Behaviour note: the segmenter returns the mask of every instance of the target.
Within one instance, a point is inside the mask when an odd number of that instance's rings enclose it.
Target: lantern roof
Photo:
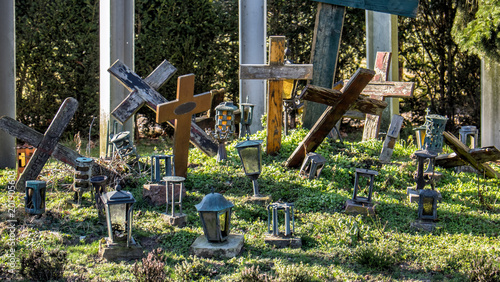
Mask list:
[[[225,111],[223,110],[230,111],[234,111],[238,108],[232,103],[234,102],[222,102],[222,103],[218,105],[215,109],[217,111]]]
[[[86,163],[88,162],[92,162],[93,160],[92,158],[84,157],[80,157],[76,158],[77,163],[78,162],[82,162]]]
[[[238,149],[240,148],[243,148],[255,146],[258,146],[263,143],[263,140],[246,140],[246,141],[239,143],[234,147]]]
[[[438,155],[437,154],[431,151],[427,150],[419,150],[414,153],[417,157],[430,158],[434,158]]]
[[[119,184],[116,191],[108,192],[102,194],[101,197],[103,204],[110,205],[118,204],[122,204],[135,203],[136,201],[132,194],[133,193],[131,193],[127,191],[122,191],[119,187],[118,188]]]
[[[226,199],[221,194],[212,192],[204,197],[200,203],[196,205],[195,206],[198,212],[208,212],[210,211],[217,212],[221,211],[234,207],[234,204]]]

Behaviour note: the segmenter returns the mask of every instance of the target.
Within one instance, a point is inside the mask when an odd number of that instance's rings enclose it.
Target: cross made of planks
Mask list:
[[[386,102],[368,98],[360,97],[360,94],[374,76],[376,72],[366,69],[359,69],[347,83],[341,91],[308,85],[303,91],[300,98],[305,100],[323,103],[326,103],[328,106],[319,119],[285,163],[286,167],[297,167],[301,164],[307,153],[315,151],[331,131],[335,125],[352,106],[363,112],[367,112],[380,115],[387,104]]]
[[[166,60],[161,63],[149,76],[143,79],[135,73],[118,59],[108,70],[115,78],[117,78],[131,93],[113,110],[112,114],[119,122],[124,123],[131,117],[145,104],[151,109],[156,112],[158,106],[169,101],[159,93],[157,91],[167,80],[171,78],[177,69]],[[190,137],[190,142],[207,155],[211,157],[216,155],[218,147],[199,126],[192,122],[190,125],[191,130]],[[174,125],[169,121],[167,121],[172,126]]]
[[[299,65],[289,64],[285,65],[285,36],[271,36],[269,40],[269,65],[245,64],[240,64],[240,79],[264,79],[268,80],[268,98],[267,121],[267,132],[266,153],[272,155],[276,154],[281,147],[281,140],[283,117],[283,102],[282,98],[284,90],[283,83],[284,79],[303,80],[308,80],[312,78],[312,72],[313,66],[309,64]]]
[[[389,1],[385,0],[312,0],[318,2],[316,21],[312,46],[312,62],[314,66],[314,72],[311,84],[322,87],[328,88],[332,88],[334,79],[345,16],[346,7],[358,8],[409,17],[416,17],[418,6],[418,0],[393,0]],[[303,117],[304,126],[309,129],[316,121],[318,116],[318,112],[323,112],[324,106],[309,101],[305,106]]]
[[[46,132],[43,134],[9,117],[5,116],[0,118],[0,129],[13,136],[37,148],[28,163],[23,172],[20,176],[16,184],[16,189],[19,193],[25,191],[25,184],[27,180],[34,180],[37,178],[47,161],[51,156],[58,160],[63,162],[73,167],[76,167],[76,159],[83,156],[72,150],[58,143],[61,136],[77,109],[78,103],[74,98],[67,98],[62,104]],[[116,177],[116,173],[110,171],[103,167],[99,167],[104,174],[108,175],[110,179]]]
[[[176,100],[165,103],[159,104],[156,111],[157,115],[155,121],[159,123],[175,119],[174,124],[174,138],[173,153],[175,157],[175,172],[177,176],[186,177],[187,171],[189,152],[189,139],[190,135],[189,128],[192,122],[192,115],[210,109],[211,93],[207,92],[194,96],[194,90],[195,74],[189,74],[178,77],[177,88],[177,95]]]

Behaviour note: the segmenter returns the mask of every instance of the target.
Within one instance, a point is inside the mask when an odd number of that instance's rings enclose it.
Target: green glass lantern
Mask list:
[[[259,187],[257,181],[258,178],[261,173],[262,162],[261,145],[263,141],[261,140],[247,140],[240,143],[235,146],[238,151],[239,156],[242,162],[245,174],[247,176],[252,180],[253,186],[254,197],[262,197],[259,192]]]
[[[226,241],[230,233],[230,222],[232,211],[234,204],[227,200],[221,194],[212,192],[204,197],[200,203],[195,206],[199,214],[202,224],[205,236],[209,242],[220,243]]]
[[[101,196],[102,203],[105,207],[106,216],[108,232],[108,237],[107,239],[108,243],[122,242],[126,240],[126,246],[129,247],[133,244],[135,245],[135,241],[132,237],[133,211],[133,206],[136,201],[132,194],[127,191],[122,191],[120,185],[116,185],[115,191],[104,193]]]

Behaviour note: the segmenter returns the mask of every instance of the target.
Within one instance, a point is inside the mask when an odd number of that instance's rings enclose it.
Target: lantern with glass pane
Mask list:
[[[250,127],[252,123],[253,117],[253,112],[255,105],[250,103],[249,104],[247,100],[247,103],[240,103],[240,113],[241,117],[240,122],[241,125],[240,130],[240,137],[251,135]],[[247,99],[248,100],[248,96]]]
[[[218,143],[218,147],[217,162],[227,159],[227,155],[225,145],[226,140],[230,138],[235,131],[234,112],[237,108],[232,102],[223,102],[215,108],[216,113],[215,116],[215,131],[207,131],[207,134],[211,135]]]
[[[252,180],[253,186],[253,197],[263,197],[259,192],[259,187],[257,181],[258,178],[261,173],[262,159],[261,152],[261,148],[262,140],[247,140],[240,143],[235,146],[238,151],[239,156],[242,162],[245,174]]]
[[[125,241],[127,247],[136,244],[132,236],[133,212],[133,206],[136,201],[132,194],[127,191],[122,191],[120,185],[116,185],[115,191],[104,193],[100,196],[105,209],[108,233],[106,240],[109,245],[114,243],[121,244]]]
[[[224,198],[221,194],[212,192],[204,197],[200,203],[195,206],[199,214],[202,224],[205,236],[209,242],[220,243],[226,241],[230,232],[230,222],[232,210],[234,204]]]

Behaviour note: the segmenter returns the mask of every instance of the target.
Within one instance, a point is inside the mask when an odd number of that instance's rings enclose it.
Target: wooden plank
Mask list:
[[[307,153],[315,151],[323,141],[338,121],[358,98],[363,89],[375,75],[374,71],[366,69],[358,69],[357,71],[349,81],[344,88],[344,91],[339,101],[335,107],[329,106],[314,126],[285,163],[285,166],[290,167],[297,167],[301,164]]]
[[[487,147],[472,149],[469,152],[470,154],[477,162],[482,163],[496,161],[500,159],[500,151],[496,147],[492,146]],[[435,164],[441,167],[446,168],[450,168],[460,166],[467,165],[467,162],[463,160],[455,153],[451,153],[449,154],[444,154],[437,156],[435,160]]]
[[[379,157],[380,162],[383,163],[389,163],[392,156],[395,144],[399,135],[400,130],[402,126],[404,119],[402,116],[398,115],[393,115],[389,129],[385,139],[381,153]]]
[[[63,102],[48,128],[41,141],[37,144],[37,148],[20,176],[16,185],[18,191],[25,191],[25,182],[28,180],[36,180],[36,179],[47,161],[51,156],[62,134],[71,120],[78,107],[78,103],[76,99],[72,98],[67,98]]]
[[[491,168],[489,165],[478,162],[470,153],[470,149],[457,138],[449,132],[444,132],[443,134],[445,141],[458,156],[463,160],[467,162],[477,170],[482,173],[484,173],[487,177],[494,178],[499,178],[500,174]]]
[[[277,80],[273,79],[268,82],[268,100],[267,123],[266,149],[266,153],[272,155],[276,154],[281,147],[281,135],[283,119],[282,113],[283,111],[283,101],[282,99],[284,90],[283,85],[283,81]],[[271,37],[270,42],[270,47],[269,54],[270,52],[269,65],[272,67],[284,65],[285,40],[284,36]]]
[[[153,72],[144,79],[144,82],[154,89],[158,89],[175,74],[177,70],[169,61],[165,60],[153,71]]]
[[[338,60],[338,52],[340,45],[345,15],[345,7],[321,3],[318,3],[311,53],[311,61],[313,64],[313,78],[310,84],[326,88],[331,89],[334,83],[335,72]],[[308,101],[304,105],[304,110],[302,119],[304,128],[312,128],[318,119],[325,110],[327,106],[316,102]]]
[[[293,65],[295,64],[285,65],[275,65],[273,66],[257,64],[244,64],[246,65],[241,65],[239,70],[240,74],[240,79],[267,79],[271,78],[275,80],[279,80],[292,79],[294,80],[303,79],[307,80],[312,79],[313,68],[313,64]]]
[[[334,5],[344,6],[349,7],[370,10],[402,16],[415,18],[417,14],[418,6],[418,0],[401,0],[397,1],[377,0],[313,0],[313,1],[326,3]]]
[[[384,97],[395,98],[408,98],[413,97],[414,87],[414,83],[410,82],[402,82],[387,81],[383,82],[373,82],[369,83],[365,89],[363,90],[362,95],[372,96],[375,95],[380,95],[382,92]]]
[[[303,100],[310,101],[323,104],[330,106],[336,105],[340,100],[342,92],[338,90],[321,87],[309,84],[303,90],[299,98]],[[359,96],[356,101],[352,105],[349,110],[358,112],[366,114],[366,113],[374,115],[381,115],[383,111],[387,106],[387,102],[362,96]]]

